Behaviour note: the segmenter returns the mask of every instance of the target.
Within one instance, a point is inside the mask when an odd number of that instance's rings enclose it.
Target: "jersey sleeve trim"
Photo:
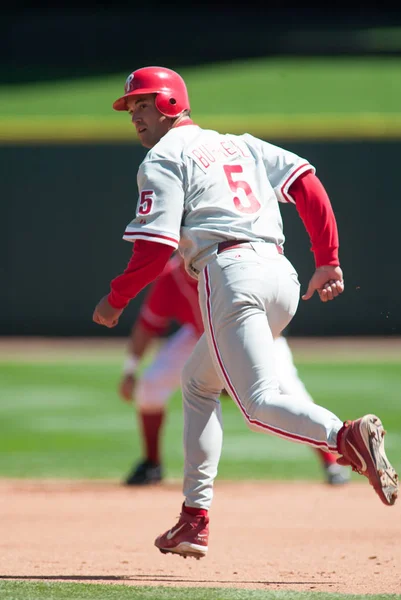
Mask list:
[[[175,238],[161,234],[151,233],[134,229],[128,227],[125,231],[123,236],[123,240],[133,242],[138,239],[165,244],[171,246],[175,249],[177,249],[180,241]]]
[[[296,179],[301,175],[306,172],[311,171],[315,174],[315,168],[309,163],[303,163],[294,168],[287,177],[283,184],[277,189],[278,198],[280,202],[286,203],[290,203],[295,204],[295,200],[289,192],[289,189]]]

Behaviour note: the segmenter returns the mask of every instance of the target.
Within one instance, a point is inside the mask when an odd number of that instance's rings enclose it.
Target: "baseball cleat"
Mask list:
[[[209,516],[194,516],[182,511],[177,524],[172,528],[163,534],[157,537],[154,543],[157,548],[164,554],[170,553],[177,554],[185,558],[190,557],[198,559],[206,556],[208,550],[209,520]]]
[[[349,467],[342,466],[336,463],[332,463],[330,464],[325,464],[324,469],[326,478],[326,482],[330,485],[336,486],[343,485],[350,482],[351,475]]]
[[[350,465],[354,471],[366,476],[380,498],[385,505],[394,505],[398,495],[398,475],[387,458],[384,447],[384,439],[385,431],[381,421],[377,416],[370,414],[354,421],[346,421],[340,436],[338,451],[342,456],[337,460],[340,465]]]
[[[131,473],[127,477],[125,481],[126,485],[138,486],[158,483],[162,481],[162,469],[161,465],[148,460],[144,460],[144,461],[135,466]]]

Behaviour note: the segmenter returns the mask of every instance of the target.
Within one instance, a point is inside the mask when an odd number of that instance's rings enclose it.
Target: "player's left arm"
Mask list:
[[[307,300],[317,291],[321,300],[325,302],[333,299],[343,292],[344,288],[343,276],[338,257],[338,234],[336,221],[331,204],[325,189],[315,173],[315,168],[305,159],[289,151],[269,143],[250,137],[247,133],[245,137],[250,139],[252,144],[259,144],[258,148],[262,155],[268,179],[279,202],[295,204],[298,212],[310,237],[315,260],[316,268],[303,299]]]
[[[289,191],[293,183],[302,175],[309,172],[315,173],[315,167],[309,161],[298,155],[290,151],[245,133],[243,137],[251,146],[256,148],[261,155],[266,170],[266,174],[270,184],[273,189],[278,201],[283,203],[294,202]]]
[[[343,273],[340,267],[339,256],[339,238],[337,225],[333,209],[327,193],[323,185],[319,179],[313,172],[309,171],[299,176],[292,184],[288,190],[308,233],[311,241],[311,250],[314,254],[316,269],[309,283],[306,293],[301,297],[305,300],[310,299],[316,290],[322,302],[334,299],[344,291]]]

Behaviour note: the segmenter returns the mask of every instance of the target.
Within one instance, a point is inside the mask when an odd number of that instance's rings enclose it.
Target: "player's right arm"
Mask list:
[[[180,229],[183,210],[184,194],[182,183],[179,176],[180,172],[179,166],[169,161],[148,160],[141,164],[138,174],[138,181],[139,197],[135,217],[126,228],[123,238],[128,241],[135,242],[133,255],[127,267],[123,273],[112,280],[110,293],[108,297],[109,303],[117,309],[126,307],[131,299],[135,297],[142,289],[156,278],[162,271],[173,252],[178,246],[180,238]]]

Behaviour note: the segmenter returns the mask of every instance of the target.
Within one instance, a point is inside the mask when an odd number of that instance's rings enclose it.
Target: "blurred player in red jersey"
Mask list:
[[[161,456],[161,436],[167,403],[172,394],[180,387],[181,372],[187,359],[203,331],[202,320],[198,302],[197,281],[188,275],[180,256],[176,254],[170,260],[162,273],[150,288],[141,308],[139,316],[132,328],[128,349],[128,353],[119,387],[120,396],[127,402],[134,400],[140,425],[143,445],[143,459],[135,465],[125,481],[126,485],[142,485],[160,482],[163,478],[163,468]],[[275,340],[275,359],[280,388],[284,394],[296,393],[311,402],[312,398],[299,378],[293,360],[292,354],[285,337],[281,336]],[[336,457],[330,453],[316,449],[324,471],[325,481],[332,485],[346,484],[350,478],[350,469],[336,464]],[[165,340],[149,365],[141,375],[137,375],[137,369],[155,339],[164,337],[173,322],[179,326],[178,330]]]

